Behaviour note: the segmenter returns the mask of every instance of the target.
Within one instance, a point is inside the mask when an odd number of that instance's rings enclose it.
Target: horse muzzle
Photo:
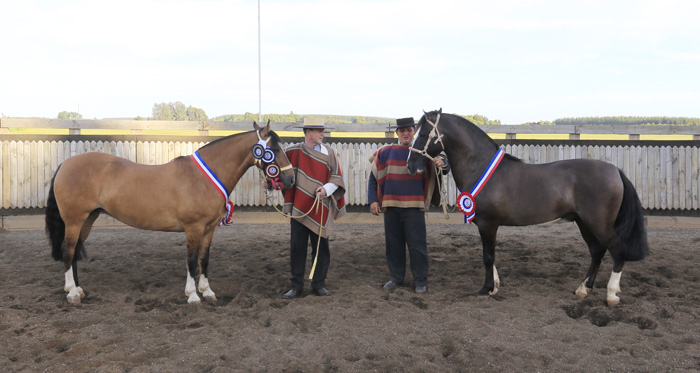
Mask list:
[[[275,190],[281,190],[290,188],[295,185],[295,181],[294,176],[287,177],[283,174],[278,177],[268,178],[269,182],[270,190],[274,189]]]
[[[274,177],[276,178],[269,178],[271,189],[277,190],[281,190],[284,188],[284,184],[280,181],[278,177]]]

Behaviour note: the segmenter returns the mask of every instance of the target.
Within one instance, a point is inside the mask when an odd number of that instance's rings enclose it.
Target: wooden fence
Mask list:
[[[1,118],[0,123],[0,209],[44,208],[51,178],[58,166],[67,158],[82,153],[94,151],[109,153],[143,164],[161,164],[179,156],[191,154],[206,143],[205,139],[162,140],[146,141],[139,135],[148,130],[195,130],[199,136],[211,136],[213,131],[233,133],[252,129],[252,123],[83,120],[7,119]],[[599,159],[613,164],[622,169],[635,186],[645,209],[667,210],[700,210],[700,176],[699,171],[700,127],[686,126],[508,126],[479,126],[493,137],[512,141],[530,135],[559,135],[571,140],[578,140],[587,135],[616,135],[626,138],[613,145],[588,145],[569,140],[562,144],[539,145],[506,141],[501,147],[507,152],[529,163],[543,163],[566,159],[581,158]],[[368,159],[385,142],[393,142],[382,138],[394,136],[387,128],[388,124],[331,124],[327,125],[336,129],[327,140],[339,156],[347,187],[346,202],[350,205],[367,205],[367,182],[370,170]],[[244,176],[232,193],[231,198],[237,206],[261,206],[270,204],[260,186],[257,168],[251,168]],[[13,128],[69,129],[69,135],[55,140],[10,134]],[[133,139],[109,141],[97,136],[81,135],[81,130],[128,129]],[[684,136],[680,146],[668,141],[657,147],[654,142],[626,141],[643,139],[644,136]],[[375,133],[373,141],[358,139],[347,141],[334,141],[334,137],[347,137],[353,133]],[[449,204],[453,205],[458,192],[449,174],[447,180]],[[276,132],[293,131],[294,123],[272,123]],[[280,193],[274,192],[271,203],[280,204]]]
[[[534,145],[501,145],[505,151],[529,163],[542,163],[565,159],[582,158],[599,159],[613,164],[622,169],[634,184],[644,207],[648,209],[672,209],[689,210],[700,209],[700,185],[699,158],[700,146],[628,146]],[[1,141],[2,157],[0,164],[0,209],[44,207],[52,175],[64,160],[77,154],[95,151],[117,155],[142,164],[161,164],[181,155],[190,155],[206,142],[121,141],[20,141]],[[346,200],[349,205],[367,205],[367,182],[370,170],[369,157],[382,145],[366,143],[329,143],[338,154],[344,174],[347,188]],[[232,199],[237,206],[261,206],[267,203],[264,192],[261,188],[257,168],[251,168],[244,176],[232,193]],[[448,177],[448,200],[453,205],[456,198],[457,192],[451,173]],[[280,203],[279,192],[274,192],[273,203]]]

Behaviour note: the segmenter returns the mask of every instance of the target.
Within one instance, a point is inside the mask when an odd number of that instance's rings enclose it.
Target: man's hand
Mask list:
[[[320,196],[321,199],[323,199],[327,198],[326,189],[321,186],[319,186],[316,190],[316,194]]]
[[[373,215],[380,215],[378,214],[382,211],[378,202],[372,202],[370,205],[370,210]]]
[[[446,165],[442,158],[443,157],[437,156],[434,159],[433,157],[432,163],[436,166],[440,168],[444,168]]]
[[[267,190],[271,187],[270,186],[267,181],[266,179],[263,179],[261,184],[263,189]]]

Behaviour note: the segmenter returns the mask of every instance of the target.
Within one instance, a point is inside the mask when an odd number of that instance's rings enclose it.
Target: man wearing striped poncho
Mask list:
[[[309,239],[312,244],[312,259],[318,250],[318,259],[311,283],[313,293],[318,296],[326,296],[332,293],[326,289],[325,280],[330,262],[328,236],[333,221],[345,214],[345,187],[340,167],[335,153],[329,146],[322,144],[325,128],[323,121],[318,118],[305,118],[303,127],[305,136],[305,142],[289,146],[286,150],[286,154],[294,168],[296,182],[294,187],[284,190],[284,212],[293,216],[291,220],[291,246],[290,251],[291,289],[282,296],[287,299],[292,299],[302,294],[304,283],[304,275]],[[318,194],[323,204],[323,208],[312,207]]]
[[[399,138],[399,144],[388,145],[380,149],[371,157],[372,169],[368,184],[368,200],[371,212],[375,215],[384,212],[384,222],[387,263],[392,277],[383,287],[385,291],[392,291],[404,281],[406,269],[406,246],[409,254],[415,293],[425,293],[427,289],[427,278],[429,267],[426,237],[425,212],[428,208],[433,197],[435,178],[432,172],[433,167],[426,167],[430,171],[425,175],[411,175],[407,168],[407,160],[415,132],[414,119],[409,117],[397,120],[396,132]],[[445,158],[439,156],[434,158],[433,164],[443,169],[443,174],[449,173],[449,167]]]

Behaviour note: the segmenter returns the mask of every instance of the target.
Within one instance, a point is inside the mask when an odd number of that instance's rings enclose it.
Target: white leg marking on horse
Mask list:
[[[588,280],[588,276],[578,288],[575,293],[579,298],[585,298],[589,293],[592,289],[586,287],[586,283]]]
[[[500,286],[500,278],[499,278],[497,270],[495,265],[493,266],[494,284],[495,288],[501,287]]]
[[[618,273],[612,272],[607,286],[607,302],[609,306],[617,305],[620,301],[620,298],[616,294],[621,293],[620,284],[621,272]]]
[[[188,296],[188,303],[191,304],[195,304],[200,303],[200,299],[196,292],[196,289],[195,282],[194,278],[190,276],[189,269],[187,272],[187,278],[186,282],[185,295]]]
[[[65,284],[64,289],[66,292],[70,292],[75,286],[74,278],[73,274],[72,265],[65,273]]]
[[[210,301],[215,301],[217,300],[214,292],[211,290],[207,277],[203,275],[200,275],[199,282],[198,290],[201,292],[205,300]]]
[[[81,304],[81,298],[86,297],[82,289],[82,288],[75,286],[73,274],[72,265],[65,273],[65,280],[64,291],[68,292],[67,299],[69,303],[76,304]]]
[[[500,279],[497,271],[495,265],[493,265],[494,288],[494,289],[488,293],[490,294],[488,295],[494,295],[498,293],[498,288],[500,285]]]

